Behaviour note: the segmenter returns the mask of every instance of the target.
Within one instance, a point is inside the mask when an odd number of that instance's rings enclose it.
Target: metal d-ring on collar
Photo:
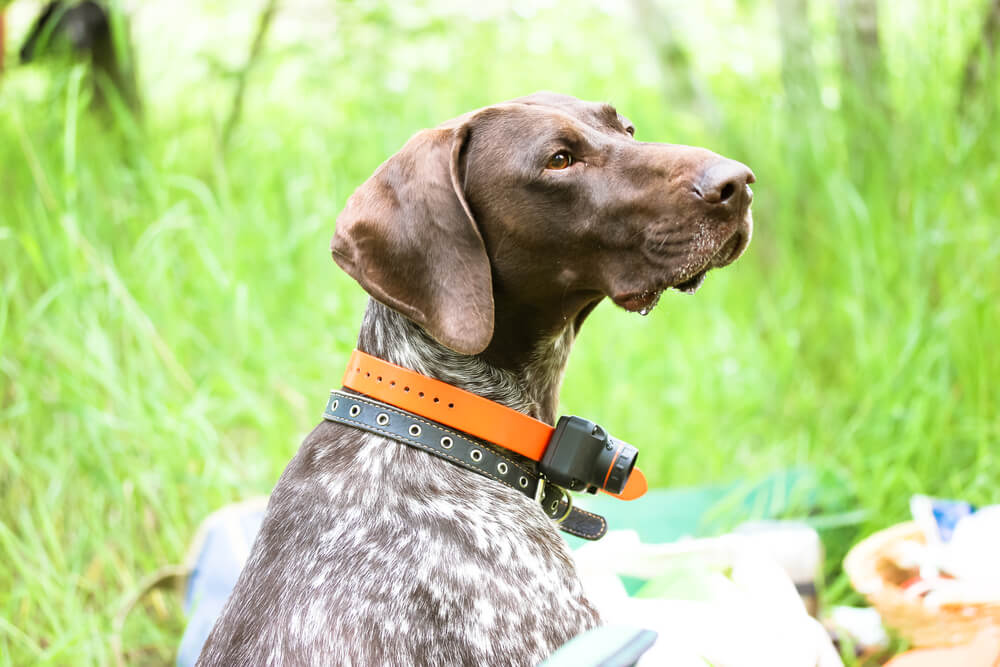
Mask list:
[[[457,465],[507,485],[538,503],[545,514],[558,523],[562,530],[586,539],[597,540],[605,534],[607,526],[604,518],[575,507],[569,493],[557,485],[549,483],[540,475],[489,447],[482,441],[438,423],[359,394],[335,390],[331,394],[324,413],[324,419],[381,435],[437,456]]]
[[[565,498],[566,509],[564,514],[558,518],[552,517],[556,522],[561,524],[569,517],[573,510],[573,498],[566,490],[559,487],[554,487],[560,490]],[[538,484],[534,500],[541,505],[543,502],[542,500],[547,483],[547,480],[543,477],[539,477]]]

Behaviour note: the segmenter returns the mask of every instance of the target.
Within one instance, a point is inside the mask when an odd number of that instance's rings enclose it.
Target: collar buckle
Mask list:
[[[536,489],[534,500],[536,503],[541,504],[544,495],[544,491],[546,486],[546,478],[539,476],[538,483]]]

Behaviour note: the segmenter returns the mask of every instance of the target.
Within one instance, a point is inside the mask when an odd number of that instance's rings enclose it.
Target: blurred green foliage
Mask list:
[[[859,510],[851,524],[826,532],[834,599],[851,597],[836,563],[855,538],[907,517],[907,500],[914,491],[999,503],[1000,378],[1000,178],[997,86],[987,84],[963,98],[960,84],[982,22],[983,2],[884,3],[878,19],[882,81],[877,101],[866,97],[843,66],[843,20],[832,3],[812,3],[803,32],[811,63],[784,75],[776,6],[765,2],[716,0],[682,12],[679,5],[553,2],[478,4],[283,3],[262,55],[248,75],[243,114],[225,151],[218,137],[257,20],[249,6],[221,2],[140,6],[130,20],[144,103],[137,120],[119,104],[100,114],[88,109],[87,66],[8,68],[0,82],[0,664],[108,664],[111,618],[142,575],[181,558],[198,521],[225,502],[267,492],[318,416],[353,344],[366,296],[328,258],[334,220],[347,195],[416,130],[486,104],[545,88],[614,104],[637,125],[637,139],[704,145],[755,169],[755,240],[740,262],[711,276],[695,298],[670,292],[647,319],[602,305],[584,328],[562,392],[565,412],[588,415],[639,447],[653,484],[676,486],[762,476],[792,465],[812,465],[828,482],[821,509],[834,513]],[[136,664],[171,661],[183,622],[175,596],[153,595],[126,625],[125,647]],[[11,8],[10,43],[38,5],[20,1]]]

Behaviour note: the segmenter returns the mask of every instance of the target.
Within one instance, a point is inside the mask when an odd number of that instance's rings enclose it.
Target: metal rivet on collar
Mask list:
[[[339,399],[335,399],[332,403],[330,408],[334,411],[338,410],[339,404]]]
[[[472,449],[470,453],[471,459],[475,462],[479,462],[483,456],[481,451],[476,449]]]
[[[360,406],[355,404],[350,408],[349,413],[351,417],[355,417],[359,415],[361,411],[361,410]]]
[[[502,462],[500,462],[497,466],[497,470],[501,475],[505,475],[508,471],[508,467],[506,463]]]
[[[553,501],[550,505],[550,511],[555,512],[558,506],[558,499]]]
[[[389,423],[389,416],[385,413],[379,413],[376,418],[376,422],[383,427]]]
[[[453,440],[447,436],[443,436],[440,440],[441,446],[446,449],[450,449],[453,445]]]
[[[414,437],[420,437],[422,430],[420,426],[416,424],[412,424],[409,428],[409,434]]]
[[[525,476],[521,476],[519,479],[519,484],[522,488],[526,488],[528,485],[528,480]]]

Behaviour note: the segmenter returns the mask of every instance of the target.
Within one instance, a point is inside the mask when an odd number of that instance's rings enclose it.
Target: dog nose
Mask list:
[[[733,205],[745,199],[745,204],[749,205],[753,193],[745,186],[756,181],[752,171],[745,165],[737,161],[725,159],[715,163],[707,167],[702,173],[695,185],[695,191],[706,203],[717,205]]]

